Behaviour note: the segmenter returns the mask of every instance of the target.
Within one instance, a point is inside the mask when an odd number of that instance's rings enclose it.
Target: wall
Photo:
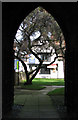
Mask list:
[[[36,78],[59,78],[63,79],[64,77],[63,62],[64,61],[57,61],[52,64],[58,64],[58,70],[53,71],[50,67],[49,70],[50,68],[50,74],[38,74],[41,72],[38,72],[37,76],[36,74]],[[56,68],[56,67],[55,66],[55,68]]]
[[[22,81],[27,79],[26,78],[25,72],[18,72],[20,73],[16,72],[14,74],[14,78],[15,82],[14,80],[14,85],[18,85],[18,79],[20,83]],[[19,76],[19,77],[18,78],[18,76]]]

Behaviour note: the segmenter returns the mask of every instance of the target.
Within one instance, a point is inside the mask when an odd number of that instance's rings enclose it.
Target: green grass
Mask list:
[[[41,78],[35,78],[32,82],[33,84],[42,85],[46,85],[50,86],[55,85],[57,86],[64,85],[64,79],[53,79]]]
[[[20,85],[22,89],[35,90],[40,90],[45,88],[46,87],[42,86],[36,84],[28,85],[24,85],[24,83],[21,83]]]
[[[36,78],[32,81],[32,85],[26,85],[25,87],[24,82],[27,80],[22,81],[22,83],[20,83],[21,88],[24,89],[36,90],[40,90],[46,87],[44,87],[45,85],[48,86],[56,85],[57,86],[64,85],[64,79],[54,79],[40,78]]]
[[[64,95],[64,88],[58,88],[54,90],[47,93],[49,94],[46,94],[50,96],[53,95]]]

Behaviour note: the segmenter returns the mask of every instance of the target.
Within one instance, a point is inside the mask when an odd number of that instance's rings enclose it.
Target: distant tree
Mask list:
[[[59,26],[55,20],[46,10],[41,7],[38,7],[28,15],[20,25],[18,30],[17,31],[14,41],[14,45],[15,57],[16,58],[20,60],[24,68],[26,75],[26,82],[23,84],[32,84],[32,80],[34,79],[41,67],[44,61],[43,61],[39,55],[39,53],[46,52],[46,53],[49,52],[50,54],[50,56],[48,57],[54,56],[54,60],[50,62],[51,63],[45,65],[46,68],[49,65],[53,64],[58,57],[60,58],[64,58],[65,56],[65,42],[63,34]],[[22,58],[24,58],[28,59],[27,55],[30,55],[28,54],[33,54],[38,60],[39,61],[39,65],[34,70],[30,71],[27,70],[27,66],[24,62]]]

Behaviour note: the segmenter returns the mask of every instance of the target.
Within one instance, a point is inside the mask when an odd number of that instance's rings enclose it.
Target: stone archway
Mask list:
[[[70,112],[70,109],[73,114],[73,118],[76,115],[77,118],[78,102],[77,104],[78,97],[76,93],[75,95],[74,89],[77,90],[77,84],[78,86],[77,78],[77,70],[76,65],[78,65],[77,58],[76,56],[78,52],[76,51],[77,49],[77,28],[75,27],[77,23],[77,5],[75,4],[70,5],[62,3],[33,3],[35,4],[31,3],[3,3],[2,7],[3,11],[3,32],[2,51],[3,56],[2,61],[3,59],[2,68],[3,66],[2,73],[3,71],[2,92],[2,100],[3,114],[2,118],[11,108],[13,103],[13,95],[14,87],[13,89],[14,80],[13,71],[14,73],[13,66],[13,52],[12,48],[13,44],[14,36],[18,27],[21,22],[28,14],[29,13],[38,6],[40,6],[40,5],[50,13],[52,14],[60,26],[64,34],[66,42],[67,48],[67,55],[66,60],[67,58],[66,69],[66,77],[67,83],[66,81],[67,91],[67,104],[69,112]],[[74,17],[72,19],[72,13]],[[73,68],[72,70],[72,66],[73,64]],[[69,74],[67,73],[71,73],[71,75]],[[25,7],[28,6],[29,4],[29,7]],[[26,13],[24,12],[25,10],[26,12]],[[72,109],[75,108],[74,110]],[[71,58],[71,62],[70,60]],[[74,66],[75,64],[75,68]],[[74,77],[75,75],[76,77]]]

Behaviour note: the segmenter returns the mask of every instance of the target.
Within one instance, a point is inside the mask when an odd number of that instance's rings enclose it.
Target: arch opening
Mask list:
[[[26,17],[19,27],[19,30],[18,28],[17,33],[14,40],[14,46],[15,54],[16,56],[14,57],[19,57],[19,58],[21,57],[22,59],[26,59],[26,62],[28,58],[31,65],[32,62],[33,65],[35,62],[35,60],[33,60],[31,63],[31,58],[32,59],[35,59],[31,56],[30,58],[30,54],[33,54],[35,57],[38,63],[40,62],[46,62],[47,60],[47,58],[51,59],[51,56],[54,56],[54,58],[50,63],[49,61],[48,65],[45,65],[46,67],[50,65],[55,62],[55,61],[59,56],[59,59],[61,59],[65,57],[65,40],[62,32],[59,26],[52,16],[44,9],[41,7],[39,7],[37,8]],[[36,54],[41,54],[45,53],[43,54],[47,53],[48,55],[48,57],[47,57],[44,55],[41,56],[42,58],[39,58],[39,55]],[[23,66],[25,70],[26,73],[26,68]],[[44,60],[42,61],[42,59],[44,56]],[[28,76],[28,79],[26,75],[26,77],[28,80],[29,78]],[[30,69],[32,69],[31,66]],[[30,72],[28,75],[29,76]],[[35,72],[34,70],[33,72]]]
[[[22,77],[25,81],[24,82],[24,86],[26,86],[30,84],[32,84],[33,79],[42,77],[41,78],[45,77],[50,79],[54,78],[58,79],[62,78],[64,79],[65,61],[65,55],[66,45],[63,33],[58,24],[52,16],[52,15],[47,12],[46,10],[41,7],[38,7],[28,15],[20,25],[15,36],[13,48],[15,51],[14,55],[15,57],[15,68],[14,68],[18,78],[17,79],[16,77],[18,86],[20,83],[19,74],[21,79]],[[62,72],[58,74],[58,67],[61,71]],[[60,68],[61,64],[62,66],[62,71]],[[19,73],[21,72],[25,72],[23,74]],[[19,69],[19,65],[21,66]],[[55,75],[53,74],[56,73]],[[23,69],[22,67],[23,65]]]

